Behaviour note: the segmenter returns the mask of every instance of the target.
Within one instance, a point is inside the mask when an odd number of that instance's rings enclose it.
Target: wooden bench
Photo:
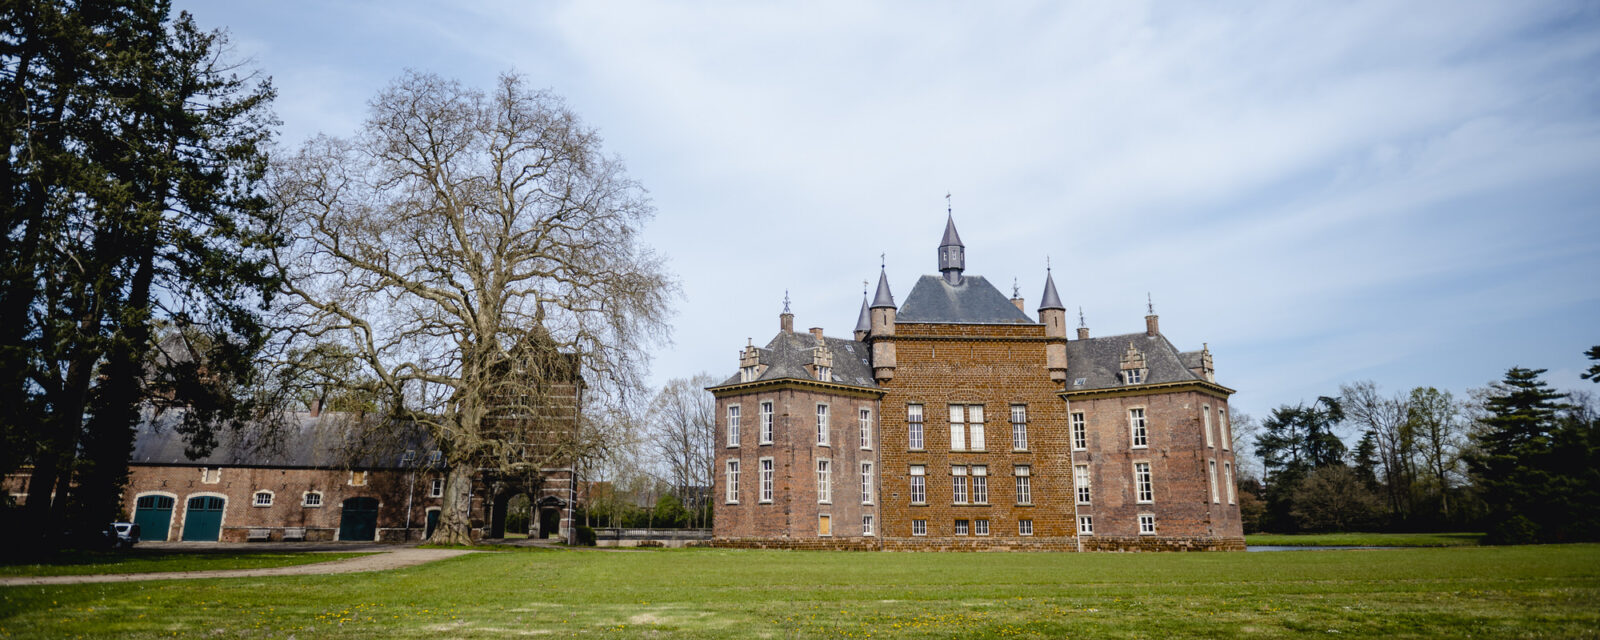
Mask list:
[[[303,527],[298,527],[296,528],[285,528],[283,532],[282,540],[287,541],[293,540],[298,541],[305,541],[306,537],[306,529]]]
[[[256,541],[269,541],[271,530],[267,528],[250,528],[247,533],[247,541],[255,542]]]

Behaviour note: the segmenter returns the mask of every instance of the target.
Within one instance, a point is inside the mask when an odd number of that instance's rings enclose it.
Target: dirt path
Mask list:
[[[467,550],[405,548],[372,555],[311,564],[269,568],[156,573],[108,574],[60,576],[33,576],[0,578],[0,587],[38,585],[51,585],[162,580],[303,575],[318,575],[381,571],[412,566],[474,552]]]

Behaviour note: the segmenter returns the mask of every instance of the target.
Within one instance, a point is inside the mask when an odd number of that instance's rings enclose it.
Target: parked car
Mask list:
[[[111,544],[112,548],[131,548],[139,541],[141,532],[139,524],[127,522],[114,522],[109,525],[109,531],[113,539]]]

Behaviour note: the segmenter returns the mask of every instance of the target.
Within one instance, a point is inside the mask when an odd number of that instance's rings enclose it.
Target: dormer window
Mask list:
[[[1121,359],[1120,369],[1123,383],[1129,385],[1142,383],[1147,372],[1145,355],[1130,341],[1127,348]]]
[[[757,376],[757,367],[753,365],[749,366],[741,367],[740,372],[740,378],[741,382],[751,382],[756,380]]]
[[[1143,377],[1141,369],[1130,369],[1124,372],[1125,380],[1125,384],[1141,384]]]
[[[831,367],[821,366],[817,368],[817,379],[821,381],[830,381],[832,377]]]

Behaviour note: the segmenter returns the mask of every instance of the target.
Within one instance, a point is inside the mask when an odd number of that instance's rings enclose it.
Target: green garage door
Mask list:
[[[186,541],[219,541],[225,499],[220,497],[206,496],[199,496],[188,499],[181,540]]]
[[[349,541],[375,541],[378,510],[378,501],[374,498],[351,498],[343,501],[339,539]]]
[[[425,533],[423,539],[430,539],[437,527],[439,522],[441,511],[436,509],[427,511]]]
[[[140,540],[147,541],[164,541],[168,538],[174,501],[173,497],[161,496],[144,496],[137,499],[134,521],[140,528]]]

